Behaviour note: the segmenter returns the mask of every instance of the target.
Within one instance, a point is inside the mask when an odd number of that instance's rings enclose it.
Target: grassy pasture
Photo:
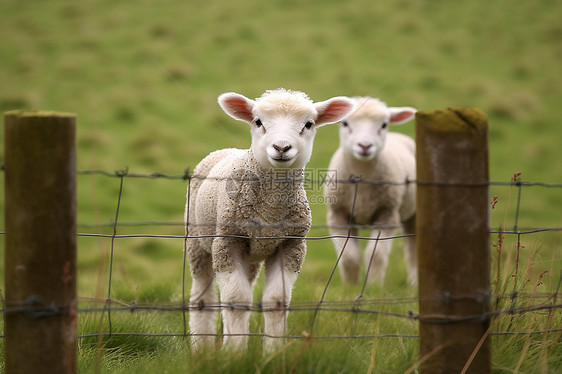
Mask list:
[[[515,172],[522,172],[522,180],[562,183],[562,171],[560,119],[562,115],[562,31],[560,2],[543,0],[537,2],[487,1],[304,1],[159,1],[72,1],[28,2],[5,0],[0,5],[0,110],[41,109],[75,112],[78,116],[78,169],[128,169],[134,173],[181,174],[215,148],[250,146],[247,126],[227,118],[215,102],[221,92],[236,91],[255,98],[267,89],[283,87],[305,91],[316,101],[339,95],[368,95],[380,97],[390,105],[406,105],[428,110],[452,106],[476,106],[489,115],[491,180],[508,181]],[[293,340],[277,356],[262,358],[259,339],[252,339],[249,354],[242,357],[208,352],[200,357],[192,356],[183,338],[114,336],[109,339],[85,338],[80,340],[79,372],[143,373],[162,372],[366,372],[389,373],[404,372],[417,362],[418,339],[408,338]],[[175,239],[126,239],[116,240],[111,295],[116,300],[161,303],[181,301],[182,241]],[[492,248],[494,280],[498,262],[501,269],[495,291],[555,292],[560,275],[561,261],[558,232],[523,235],[519,247],[515,236],[507,236],[498,260],[497,246]],[[119,222],[159,221],[178,222],[183,219],[186,183],[180,180],[125,178]],[[520,227],[562,227],[562,190],[536,186],[521,189],[521,205],[517,214],[517,188],[493,187],[490,193],[499,199],[491,214],[491,227],[513,226],[517,215]],[[560,333],[493,336],[494,371],[498,373],[525,372],[556,372],[562,369]],[[120,179],[94,175],[78,176],[79,232],[113,233],[109,224],[114,220]],[[407,319],[320,313],[314,331],[316,335],[387,334],[417,334],[417,324]],[[80,237],[79,242],[79,296],[105,299],[107,295],[110,239]],[[294,291],[295,303],[320,299],[336,258],[330,240],[310,241],[306,263]],[[173,333],[184,331],[182,313],[137,312],[113,314],[114,331]],[[398,239],[385,285],[366,288],[364,299],[415,297],[415,290],[408,288]],[[538,313],[498,319],[495,330],[530,331],[562,326],[559,312],[552,317]],[[325,168],[338,143],[336,125],[319,129],[310,166],[314,170]],[[361,286],[342,285],[337,274],[327,290],[327,301],[353,301],[361,292]],[[80,334],[107,331],[107,319],[98,313],[84,313],[80,320]],[[184,234],[181,226],[120,226],[117,233]],[[289,319],[289,335],[310,332],[311,312],[294,312]],[[392,303],[379,309],[399,313],[417,310],[415,304]],[[315,225],[325,224],[325,205],[312,204]],[[252,316],[252,331],[259,331],[263,322],[259,314]],[[411,123],[394,129],[412,135],[415,129]],[[326,230],[318,227],[310,236],[326,235]],[[260,278],[255,295],[257,301],[263,286]],[[321,191],[311,188],[308,196],[318,196]],[[0,142],[0,162],[3,158],[3,142]]]

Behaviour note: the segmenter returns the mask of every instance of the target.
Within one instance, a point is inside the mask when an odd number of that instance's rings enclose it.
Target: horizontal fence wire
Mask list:
[[[324,312],[375,315],[381,317],[399,318],[408,320],[447,324],[470,321],[480,321],[493,318],[518,315],[533,312],[556,312],[562,308],[562,304],[552,304],[557,298],[557,293],[548,293],[533,294],[531,298],[537,300],[544,299],[543,303],[508,308],[459,317],[452,315],[420,315],[411,311],[407,313],[396,313],[377,310],[368,308],[386,304],[414,304],[419,302],[419,298],[375,299],[366,299],[359,303],[346,301],[325,301],[322,306],[310,301],[294,301],[290,307],[268,306],[258,302],[250,305],[238,303],[221,304],[221,303],[206,305],[203,310],[218,311],[224,309],[249,311],[259,313],[263,313],[279,311],[296,312],[310,312],[319,311]],[[188,312],[192,310],[202,310],[202,308],[179,303],[147,303],[127,302],[112,300],[81,298],[81,304],[96,304],[100,307],[91,306],[87,307],[82,306],[77,309],[77,313],[124,313],[132,315],[136,313],[149,312]],[[0,311],[5,315],[12,313],[22,313],[31,318],[47,317],[65,313],[69,313],[68,309],[60,309],[53,306],[24,305],[5,307]],[[79,334],[78,338],[83,338],[102,335],[171,336],[192,336],[192,334],[181,332],[161,334],[136,332],[100,332],[92,334]],[[362,338],[385,337],[405,337],[416,338],[420,336],[409,334],[367,334],[346,336],[332,335],[315,335],[314,338]],[[494,331],[491,335],[531,335],[562,332],[562,328],[548,328],[544,330],[514,331]],[[519,298],[525,298],[523,293],[512,294],[498,294],[492,295],[492,304],[501,299],[507,299],[515,305]],[[274,337],[281,338],[306,338],[306,335],[283,335]],[[482,298],[482,295],[463,295],[456,298]],[[260,333],[237,334],[235,335],[260,336],[268,336]],[[203,334],[207,336],[223,336],[223,334]],[[435,297],[434,301],[443,301]]]
[[[472,186],[516,186],[529,187],[536,186],[550,188],[562,188],[562,183],[553,183],[516,180],[508,181],[493,181],[478,183],[467,183],[457,182],[441,183],[417,181],[416,180],[394,181],[375,180],[365,179],[360,176],[353,176],[347,179],[334,179],[339,183],[362,183],[388,185],[399,185],[418,184],[431,185]],[[166,179],[188,181],[194,178],[203,178],[199,176],[191,173],[189,168],[184,171],[184,174],[168,174],[159,172],[147,173],[130,173],[127,168],[124,169],[118,169],[112,172],[103,170],[79,170],[76,174],[83,175],[89,175],[96,174],[111,177],[122,178]],[[303,178],[303,182],[315,184],[323,184],[330,178],[316,179],[306,178],[306,171]],[[232,179],[234,177],[214,178],[220,180]],[[327,172],[330,169],[322,169]]]
[[[496,304],[502,300],[508,300],[512,307],[459,317],[452,315],[426,315],[422,316],[412,311],[405,313],[389,312],[373,309],[382,305],[399,305],[416,304],[421,300],[415,297],[384,299],[366,299],[351,301],[325,301],[319,306],[316,301],[293,301],[289,307],[281,307],[277,305],[266,305],[260,302],[248,304],[232,302],[227,304],[223,303],[209,304],[202,307],[181,303],[151,303],[127,302],[118,300],[106,299],[80,298],[81,306],[77,308],[78,313],[92,313],[123,312],[129,314],[144,312],[179,312],[195,310],[201,310],[218,311],[223,309],[240,310],[262,313],[280,311],[295,312],[318,311],[373,315],[417,321],[423,320],[434,323],[453,323],[467,321],[479,321],[495,317],[521,314],[540,311],[547,312],[562,309],[562,304],[557,303],[559,290],[553,293],[537,293],[515,292],[502,294],[482,295],[445,295],[441,298],[423,299],[431,301],[440,302],[446,299],[455,299],[460,300],[490,298],[491,304]],[[3,307],[0,311],[5,315],[13,313],[22,313],[33,319],[69,313],[69,309],[50,305],[40,305],[36,302],[17,306],[6,306],[2,297]],[[515,307],[515,305],[527,300],[540,301],[540,303]],[[506,331],[493,334],[527,334],[532,332],[526,331],[518,332]],[[561,332],[561,328],[546,329],[544,332]],[[179,336],[186,335],[177,333],[172,335]],[[86,334],[80,337],[90,336]],[[128,333],[119,333],[123,335]],[[137,335],[140,333],[131,333]]]
[[[438,186],[467,187],[501,186],[508,187],[529,187],[562,188],[562,183],[531,182],[515,180],[509,182],[499,181],[493,181],[478,183],[448,182],[444,183],[426,182],[414,180],[406,180],[402,182],[364,179],[359,176],[352,176],[347,179],[314,179],[306,178],[306,173],[301,181],[307,186],[319,186],[327,182],[339,184],[403,185],[415,184],[420,185],[434,185]],[[168,174],[159,172],[149,173],[132,173],[125,169],[118,169],[112,172],[103,170],[78,170],[77,175],[98,175],[117,178],[161,179],[180,180],[188,182],[194,179],[213,179],[219,181],[230,180],[234,177],[214,178],[203,178],[195,174],[191,174],[188,168],[183,174]],[[112,221],[103,223],[78,223],[78,228],[130,227],[151,226],[184,226],[185,222],[175,221],[149,221],[123,222]],[[523,235],[551,231],[562,231],[562,227],[519,227],[515,225],[514,229],[502,228],[490,228],[489,234],[518,234]],[[88,237],[143,238],[159,238],[186,239],[184,235],[139,234],[129,235],[125,234],[113,235],[93,233],[78,233],[78,236]],[[343,226],[333,226],[322,224],[312,224],[311,229],[321,229],[346,228],[371,230],[384,229],[398,229],[402,226],[376,225],[363,225],[351,224]],[[279,227],[287,228],[298,226],[284,224],[268,225],[252,222],[252,226],[272,228]],[[305,240],[315,240],[328,239],[335,236],[307,236]],[[256,237],[256,239],[291,239],[296,237],[288,236],[278,237]],[[351,236],[352,239],[371,240],[378,240],[368,236]],[[402,238],[412,235],[397,235],[399,236],[381,237],[379,240]],[[197,224],[190,223],[190,227],[215,227],[211,224]],[[283,181],[282,177],[276,177],[276,181]],[[241,238],[249,238],[246,236],[233,236]],[[188,239],[195,238],[187,235]],[[6,234],[3,230],[0,234]],[[291,177],[290,182],[295,180]]]
[[[184,337],[191,336],[187,328],[186,313],[192,310],[201,310],[201,306],[191,305],[187,300],[185,287],[186,279],[186,258],[184,250],[182,275],[183,279],[181,303],[144,303],[115,300],[111,298],[115,239],[131,238],[179,239],[184,240],[203,238],[228,237],[248,239],[246,235],[187,235],[141,234],[117,234],[119,227],[167,226],[184,227],[185,222],[163,221],[141,221],[119,222],[119,213],[125,178],[160,179],[177,180],[189,184],[193,179],[202,178],[186,169],[183,174],[167,174],[158,172],[146,174],[132,173],[126,168],[111,172],[103,170],[80,170],[77,175],[98,175],[111,178],[119,178],[120,184],[115,220],[104,223],[78,223],[79,229],[104,228],[113,228],[113,234],[78,232],[77,237],[94,237],[111,239],[109,278],[106,299],[80,298],[78,312],[82,314],[95,313],[107,314],[108,330],[89,334],[80,334],[78,338],[117,336],[121,335],[159,337]],[[364,287],[357,299],[350,301],[334,301],[324,300],[327,289],[337,266],[337,260],[320,301],[292,301],[290,306],[266,305],[260,302],[249,304],[234,303],[205,305],[203,309],[217,312],[225,308],[261,313],[277,311],[298,312],[313,312],[311,331],[300,335],[269,336],[262,333],[236,334],[250,336],[295,339],[311,339],[410,338],[419,338],[418,334],[374,334],[314,335],[314,323],[319,312],[348,313],[355,315],[371,315],[408,320],[415,322],[424,321],[435,323],[456,323],[466,321],[498,320],[503,317],[533,313],[546,313],[551,321],[552,314],[562,309],[558,296],[562,279],[562,271],[556,290],[550,293],[512,291],[504,293],[473,295],[446,295],[429,301],[441,302],[445,300],[460,299],[489,300],[491,305],[499,306],[494,310],[489,310],[476,314],[460,317],[452,315],[427,315],[421,316],[413,311],[419,302],[420,298],[397,298],[373,299],[363,298]],[[517,188],[518,192],[514,227],[489,228],[489,234],[522,236],[546,232],[562,232],[562,227],[518,227],[518,222],[522,188],[536,187],[562,190],[562,183],[524,182],[515,178],[508,182],[497,181],[477,183],[432,183],[414,180],[394,181],[367,180],[357,176],[342,180],[326,174],[322,179],[311,178],[305,171],[302,177],[296,179],[281,175],[275,176],[275,180],[301,184],[306,187],[323,185],[327,183],[385,185],[432,185],[456,187],[489,187],[493,186]],[[169,333],[115,332],[112,314],[137,314],[142,312],[166,312],[183,313],[183,331]],[[23,313],[33,319],[69,312],[64,306],[46,305],[36,302],[29,302],[22,305],[6,305],[4,297],[0,291],[2,307],[1,312],[5,318],[9,313]],[[326,240],[336,238],[366,240],[389,240],[409,237],[415,235],[394,235],[382,237],[352,235],[350,230],[348,235],[294,236],[272,236],[252,237],[256,239],[289,239]],[[312,229],[335,229],[364,230],[400,229],[398,226],[372,225],[356,225],[351,223],[345,226],[332,227],[325,225],[312,225]],[[490,335],[529,335],[561,333],[562,328],[550,326],[550,321],[544,330],[514,331],[494,331]],[[399,305],[403,308],[407,305],[413,305],[412,309],[402,313],[392,312],[376,309],[382,305]],[[258,227],[285,228],[284,223],[273,225],[263,225]],[[204,334],[220,337],[224,334]],[[233,178],[214,178],[219,181]],[[498,307],[507,303],[510,307]],[[190,222],[189,227],[197,227]]]

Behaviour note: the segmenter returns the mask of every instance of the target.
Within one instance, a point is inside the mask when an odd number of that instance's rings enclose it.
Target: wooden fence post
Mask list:
[[[76,374],[76,325],[77,321],[76,272],[76,179],[75,118],[74,114],[38,111],[13,111],[5,113],[5,281],[6,292],[5,361],[7,374],[55,373]]]
[[[488,336],[490,323],[488,313],[490,287],[489,210],[488,125],[486,116],[477,108],[452,108],[444,110],[421,111],[416,114],[417,162],[417,242],[419,267],[420,359],[422,373],[491,373],[491,354]]]

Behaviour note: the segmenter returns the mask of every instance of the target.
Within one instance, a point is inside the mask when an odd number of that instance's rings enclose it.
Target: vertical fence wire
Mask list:
[[[117,235],[117,228],[122,197],[123,192],[124,178],[128,172],[128,167],[123,170],[116,171],[116,175],[120,177],[120,184],[117,204],[114,223],[113,224],[113,234],[111,238],[110,261],[109,273],[108,278],[108,288],[106,304],[107,310],[109,331],[108,336],[111,337],[113,330],[112,326],[111,309],[111,305],[112,301],[111,296],[113,273],[114,253],[114,249],[115,239]]]
[[[182,278],[182,307],[183,329],[183,336],[186,337],[188,336],[186,309],[187,304],[186,301],[186,288],[185,290],[186,282],[187,253],[187,242],[189,235],[189,231],[190,227],[189,223],[190,211],[191,189],[191,178],[187,173],[186,177],[188,185],[187,186],[186,206],[185,211],[185,233],[183,249]]]
[[[521,205],[522,185],[519,179],[521,173],[515,173],[511,180],[517,186],[517,197],[512,231],[516,233],[517,237],[515,245],[515,262],[512,276],[513,280],[513,286],[510,297],[510,310],[516,310],[517,308],[518,297],[519,275],[520,254],[521,246],[521,233],[518,224],[520,213]],[[508,331],[512,330],[514,321],[514,317],[511,317],[508,326]],[[507,230],[506,226],[503,230]]]
[[[521,202],[522,188],[522,184],[517,180],[517,176],[514,176],[514,182],[516,182],[517,183],[518,191],[517,201],[515,218],[514,219],[514,227],[513,231],[519,231],[518,224],[519,217]]]
[[[329,286],[331,282],[349,241],[351,237],[351,233],[353,225],[353,219],[355,210],[358,187],[358,182],[360,181],[353,178],[350,178],[350,180],[354,185],[354,193],[348,228],[347,236],[343,246],[338,256],[330,275],[321,297],[318,303],[311,322],[310,333],[313,334],[315,324],[318,313],[326,295]]]
[[[363,297],[366,288],[369,275],[373,261],[379,241],[381,233],[381,230],[379,230],[378,233],[374,246],[373,252],[371,254],[368,266],[367,266],[365,278],[362,287],[360,295],[354,300],[358,303]]]

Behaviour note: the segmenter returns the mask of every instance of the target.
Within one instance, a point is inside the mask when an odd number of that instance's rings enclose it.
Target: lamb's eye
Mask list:
[[[256,125],[258,128],[262,126],[263,124],[260,119],[255,119],[254,121]]]
[[[385,129],[387,127],[387,123],[383,123],[382,125],[382,129]]]
[[[314,123],[312,121],[308,121],[307,123],[306,121],[305,128],[307,129],[311,129],[311,128]]]
[[[348,127],[348,122],[346,121],[344,121],[341,123],[343,127]]]

